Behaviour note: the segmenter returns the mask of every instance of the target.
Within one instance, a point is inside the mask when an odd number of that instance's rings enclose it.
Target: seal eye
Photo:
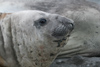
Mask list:
[[[45,18],[41,18],[40,20],[39,18],[39,22],[41,26],[44,26],[46,24],[47,20]]]
[[[34,22],[34,26],[36,26],[36,28],[40,29],[42,25],[43,26],[46,25],[47,21],[45,18],[41,18],[35,21]]]

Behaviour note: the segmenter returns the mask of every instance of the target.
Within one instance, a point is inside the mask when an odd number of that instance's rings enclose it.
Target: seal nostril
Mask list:
[[[72,31],[74,28],[74,24],[72,23],[68,24],[69,31],[70,29]]]
[[[72,28],[72,31],[74,29],[74,25],[75,24],[71,23],[70,24]]]

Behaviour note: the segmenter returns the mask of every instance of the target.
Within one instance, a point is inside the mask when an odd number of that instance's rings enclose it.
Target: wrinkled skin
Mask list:
[[[5,15],[4,17],[1,13],[1,18],[0,40],[0,59],[0,65],[10,67],[49,67],[49,66],[56,57],[58,53],[59,53],[61,49],[67,42],[67,40],[70,34],[74,27],[74,24],[73,20],[70,19],[63,16],[61,16],[57,14],[52,14],[40,11],[34,10],[26,10],[28,11],[23,11],[10,14],[7,16]]]
[[[27,9],[34,9],[41,10],[52,13],[56,13],[70,18],[74,20],[75,24],[75,28],[73,32],[71,37],[70,37],[68,42],[67,45],[65,45],[60,54],[59,57],[69,57],[77,55],[86,56],[100,56],[100,3],[99,5],[93,2],[90,1],[97,1],[95,0],[61,0],[63,1],[59,0],[33,0],[35,1],[29,0],[16,0],[17,2],[24,3],[24,7],[28,6]],[[13,1],[15,5],[18,6],[20,5],[15,4],[15,0],[8,0],[10,1],[10,3],[7,4],[11,6],[11,1]],[[6,12],[11,12],[15,9],[18,9],[12,7],[12,9],[7,11],[7,9]],[[24,10],[23,7],[20,7],[20,8]],[[5,7],[5,9],[6,9],[9,7]],[[7,0],[2,0],[5,1],[9,1]],[[4,9],[0,9],[1,10],[3,11]],[[3,6],[5,6],[4,4]]]

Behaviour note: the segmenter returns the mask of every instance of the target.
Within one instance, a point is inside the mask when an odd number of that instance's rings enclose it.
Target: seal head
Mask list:
[[[41,13],[37,20],[34,21],[34,27],[35,25],[36,29],[41,30],[42,34],[43,32],[44,38],[46,36],[50,38],[54,37],[53,38],[53,42],[57,42],[58,44],[64,41],[70,36],[70,32],[74,29],[74,21],[68,18],[55,14],[45,14],[45,15]]]

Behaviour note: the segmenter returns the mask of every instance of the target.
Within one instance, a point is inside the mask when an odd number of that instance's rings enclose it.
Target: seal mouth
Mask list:
[[[62,46],[66,45],[66,43],[68,39],[70,36],[72,29],[71,27],[71,30],[69,26],[69,29],[67,25],[67,27],[63,26],[59,26],[61,27],[56,28],[53,33],[52,36],[54,36],[56,39],[52,41],[55,42],[58,44],[57,47],[64,47]],[[71,25],[70,24],[70,26],[71,26]]]
[[[56,42],[58,44],[57,47],[60,47],[62,44],[62,47],[67,44],[65,42],[69,37],[71,35],[67,35],[67,36],[62,38],[62,39],[55,40],[52,42]],[[63,44],[61,43],[64,42]]]
[[[60,47],[61,42],[66,41],[66,39],[63,39],[59,40],[55,40],[52,42],[57,42],[58,43],[57,47]]]

